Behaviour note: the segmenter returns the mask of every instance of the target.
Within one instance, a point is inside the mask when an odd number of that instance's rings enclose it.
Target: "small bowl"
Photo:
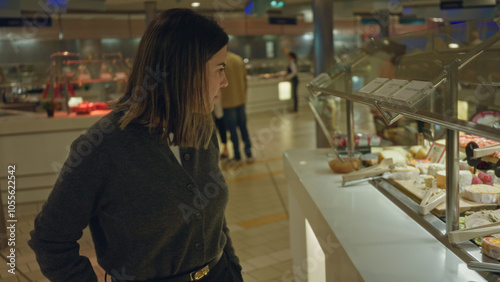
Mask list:
[[[336,153],[334,151],[327,154],[327,158],[329,166],[333,172],[338,173],[347,173],[358,170],[361,166],[362,162],[362,153],[355,151],[338,151],[338,156],[339,154],[340,159],[338,158]]]

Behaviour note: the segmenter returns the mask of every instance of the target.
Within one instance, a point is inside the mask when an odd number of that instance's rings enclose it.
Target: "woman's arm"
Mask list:
[[[35,218],[34,229],[30,234],[29,246],[35,251],[37,260],[44,275],[52,281],[97,281],[96,275],[88,258],[79,255],[79,246],[77,242],[83,234],[82,230],[86,227],[96,210],[98,195],[102,185],[102,171],[98,159],[97,148],[84,134],[72,143],[70,153],[61,171],[54,187],[40,214]]]

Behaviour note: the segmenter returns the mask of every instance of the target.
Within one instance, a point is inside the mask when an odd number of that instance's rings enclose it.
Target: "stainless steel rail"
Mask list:
[[[384,102],[381,102],[377,104],[383,109],[395,113],[401,114],[407,117],[442,126],[446,128],[466,132],[466,133],[480,135],[495,140],[500,141],[500,134],[496,131],[491,131],[492,128],[483,125],[457,119],[457,118],[446,117],[446,119],[442,116],[425,109],[409,109],[407,108],[394,106]],[[356,94],[348,95],[342,92],[330,89],[320,88],[310,85],[311,90],[320,92],[353,101],[372,106],[373,106],[376,101],[370,98],[357,95]]]
[[[458,130],[448,129],[446,131],[446,208],[446,231],[449,232],[459,229],[459,217],[460,215],[459,206],[460,194],[459,196],[458,178],[459,162],[458,158],[459,154],[459,134]],[[447,73],[447,89],[446,104],[448,107],[449,116],[456,119],[457,115],[458,101],[458,70],[459,62],[455,60],[453,63],[446,67]]]
[[[309,101],[308,103],[311,110],[317,122],[317,123],[321,129],[321,130],[326,138],[331,148],[335,148],[336,146],[333,141],[333,140],[329,131],[324,124],[324,123],[321,118],[314,105],[313,102]]]
[[[347,141],[348,139],[347,146],[348,150],[352,152],[355,150],[355,143],[354,120],[354,102],[350,100],[346,100],[346,110],[347,132]],[[345,91],[347,95],[352,95],[352,81],[351,77],[352,75],[351,70],[352,69],[348,68],[345,73],[344,79],[345,83]]]

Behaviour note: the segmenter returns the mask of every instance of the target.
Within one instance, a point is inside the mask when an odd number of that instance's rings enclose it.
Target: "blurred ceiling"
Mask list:
[[[17,12],[20,17],[21,13],[45,12],[49,14],[61,13],[66,14],[128,14],[145,15],[145,2],[155,2],[157,12],[172,8],[192,8],[206,14],[221,13],[228,15],[241,16],[249,0],[158,0],[154,1],[136,0],[16,0],[4,1],[0,0],[0,17],[7,17]],[[449,0],[331,0],[333,4],[333,13],[335,18],[351,18],[355,15],[371,15],[381,10],[388,9],[392,12],[402,13],[406,16],[411,15],[422,17],[442,17],[470,19],[495,16],[495,8],[486,9],[460,9],[456,11],[440,9],[440,2]],[[280,9],[273,9],[272,11],[288,16],[301,15],[312,20],[312,0],[282,0],[286,5]],[[259,16],[265,11],[268,4],[271,0],[253,0],[254,7],[259,6],[259,12],[255,13]],[[467,1],[475,3],[486,1],[494,2],[495,0],[452,0],[454,1]],[[199,7],[194,8],[190,5],[195,1],[200,3]],[[48,3],[49,8],[45,7]],[[500,0],[496,0],[498,4]]]
[[[171,8],[192,8],[191,3],[196,2],[200,2],[200,6],[195,9],[202,11],[210,11],[214,12],[220,10],[224,10],[243,11],[246,5],[250,1],[244,0],[170,0],[160,0],[151,2],[156,2],[157,10],[165,10]],[[106,0],[106,10],[119,11],[139,11],[144,10],[144,0]],[[311,0],[285,0],[286,6],[297,5],[310,5]]]
[[[158,0],[154,1],[136,0],[46,0],[42,1],[38,0],[11,0],[6,2],[14,3],[17,2],[23,12],[30,12],[44,10],[43,4],[58,7],[64,13],[85,12],[130,13],[143,13],[145,9],[145,2],[156,2],[156,10],[165,10],[171,8],[194,8],[190,5],[194,2],[198,2],[201,4],[195,9],[201,12],[217,12],[224,11],[243,12],[249,0]],[[282,10],[295,9],[298,7],[311,7],[312,0],[280,0],[286,4]],[[344,0],[331,0],[335,3],[344,3],[348,4],[352,2],[375,3],[373,2],[401,1],[399,0],[364,0],[360,1]],[[254,6],[261,5],[266,5],[272,0],[253,0]],[[3,1],[0,0],[0,8]],[[423,1],[421,0],[411,0],[414,1]]]

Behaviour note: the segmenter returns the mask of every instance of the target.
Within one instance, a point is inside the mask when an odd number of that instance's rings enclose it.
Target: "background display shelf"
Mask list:
[[[446,205],[444,234],[458,229],[460,211],[458,186],[459,132],[477,135],[500,141],[500,39],[499,18],[485,20],[466,22],[418,32],[378,39],[371,39],[360,48],[350,54],[338,59],[334,67],[319,75],[308,84],[313,103],[327,96],[334,96],[346,100],[346,123],[348,135],[348,148],[354,148],[355,118],[355,102],[376,108],[388,126],[403,117],[425,122],[425,127],[430,129],[430,134],[426,134],[429,139],[446,138]],[[388,197],[437,238],[444,235],[431,224],[427,224],[423,216],[412,215],[410,209],[403,207],[401,197],[387,191]],[[458,248],[457,252],[464,261],[492,262],[477,255],[479,248]],[[483,42],[467,43],[468,35],[478,30],[482,36]],[[312,107],[318,116],[320,111],[316,107]],[[317,118],[319,123],[325,122],[321,118]],[[389,183],[380,180],[386,187]],[[327,127],[323,124],[322,128],[328,131]],[[438,131],[444,136],[437,136]]]

